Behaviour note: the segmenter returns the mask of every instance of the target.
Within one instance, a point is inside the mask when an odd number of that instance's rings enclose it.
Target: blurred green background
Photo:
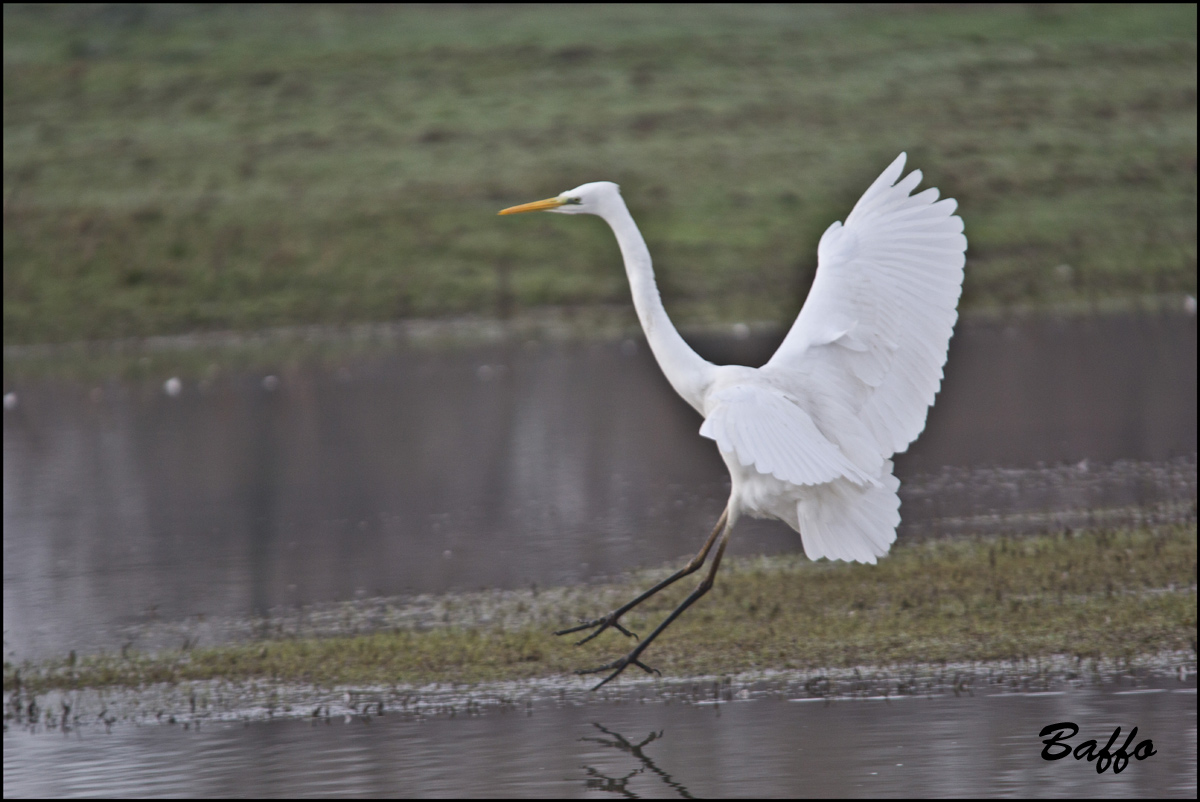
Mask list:
[[[497,218],[496,210],[600,179],[618,182],[651,247],[667,307],[679,323],[786,319],[797,311],[815,269],[817,240],[901,149],[944,194],[958,198],[970,242],[963,308],[1084,302],[1196,292],[1196,6],[405,6],[40,6],[4,5],[4,341],[15,344],[308,323],[342,323],[463,314],[505,316],[544,305],[629,304],[616,245],[602,221],[545,215]]]

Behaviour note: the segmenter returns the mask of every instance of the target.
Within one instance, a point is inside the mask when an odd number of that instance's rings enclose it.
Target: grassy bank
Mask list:
[[[877,566],[809,562],[798,556],[737,562],[723,572],[714,590],[680,619],[647,652],[644,660],[670,677],[767,669],[807,669],[1025,659],[1064,655],[1084,660],[1130,659],[1167,650],[1196,650],[1196,526],[1097,532],[1053,536],[930,542],[899,547]],[[642,575],[632,583],[513,597],[497,607],[444,599],[439,623],[419,627],[379,624],[375,632],[350,636],[299,636],[149,655],[130,652],[4,667],[4,690],[37,693],[56,688],[131,686],[222,678],[231,681],[266,679],[323,685],[461,682],[547,677],[605,663],[630,647],[628,639],[608,632],[581,648],[551,634],[555,627],[604,612],[645,587],[651,577]],[[636,631],[647,633],[690,589],[682,586],[647,603],[623,622]]]
[[[668,307],[680,323],[786,319],[796,312],[813,273],[817,238],[901,149],[938,186],[959,199],[971,244],[963,307],[1058,303],[1196,291],[1196,11],[1194,6],[882,7],[509,7],[21,6],[4,7],[4,341],[15,344],[314,323],[346,323],[469,313],[503,316],[540,306],[627,303],[627,290],[612,237],[598,220],[496,218],[497,209],[599,179],[619,181],[652,247]]]

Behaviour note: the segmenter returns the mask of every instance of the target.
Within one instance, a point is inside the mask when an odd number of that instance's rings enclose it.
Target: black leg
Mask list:
[[[575,644],[580,645],[594,638],[608,628],[613,627],[627,636],[636,639],[636,635],[628,630],[619,623],[620,617],[644,601],[675,582],[699,569],[705,561],[717,537],[725,526],[728,518],[728,504],[719,519],[716,526],[701,549],[682,569],[654,586],[628,603],[604,616],[554,633],[556,637],[595,627],[594,631]]]
[[[613,673],[596,685],[592,690],[596,690],[619,675],[630,665],[635,665],[649,673],[660,673],[640,662],[639,656],[670,624],[692,604],[705,594],[713,586],[716,574],[726,546],[731,527],[726,527],[712,564],[706,576],[691,594],[644,640],[637,645],[624,657],[594,669],[578,670],[577,674],[596,673],[612,669]]]

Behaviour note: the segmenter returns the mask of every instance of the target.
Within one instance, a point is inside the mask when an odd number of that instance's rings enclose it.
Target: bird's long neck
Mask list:
[[[641,233],[623,202],[619,202],[603,216],[614,232],[624,260],[635,309],[651,349],[662,371],[672,386],[683,399],[703,414],[702,403],[703,392],[711,381],[715,366],[702,358],[685,342],[667,316],[655,281],[650,254]]]

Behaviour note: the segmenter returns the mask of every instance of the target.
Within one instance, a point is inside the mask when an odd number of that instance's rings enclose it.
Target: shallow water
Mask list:
[[[693,412],[673,396],[641,342],[594,344],[521,343],[461,350],[393,349],[339,363],[291,368],[265,383],[263,375],[222,375],[166,395],[162,381],[83,386],[47,381],[13,388],[20,402],[4,416],[4,619],[6,660],[90,650],[180,645],[169,638],[221,638],[219,622],[329,601],[430,592],[572,584],[666,561],[696,549],[729,492],[723,466]],[[146,715],[154,689],[136,692],[139,714],[115,723],[46,730],[48,706],[33,727],[7,718],[4,739],[5,796],[173,795],[626,796],[1196,796],[1196,674],[1186,680],[1078,686],[1065,682],[1034,692],[808,700],[807,694],[645,695],[635,685],[611,696],[574,693],[432,715],[402,711],[235,724]],[[896,462],[902,486],[902,539],[981,531],[1023,532],[1155,520],[1196,520],[1196,318],[1117,317],[1081,321],[967,322],[955,335],[944,388],[921,440]],[[1117,725],[1152,739],[1159,753],[1117,775],[1084,762],[1041,760],[1040,728],[1067,719],[1103,742]],[[780,523],[745,522],[731,543],[734,554],[796,552],[800,539]],[[714,361],[758,364],[771,352],[772,338],[704,339],[696,347]]]
[[[62,731],[7,729],[4,736],[4,796],[420,796],[593,797],[598,793],[645,797],[788,796],[921,797],[927,796],[1196,797],[1196,677],[1189,681],[1074,687],[1066,685],[1030,692],[828,700],[778,697],[728,701],[565,704],[547,700],[499,711],[415,719],[401,715],[206,725],[199,729],[168,724]],[[1137,726],[1135,745],[1149,738],[1157,755],[1102,774],[1088,761],[1041,759],[1041,728],[1066,720],[1080,727],[1072,748],[1091,738],[1105,745],[1118,725],[1123,730],[1115,750]]]
[[[4,620],[6,660],[135,645],[145,624],[239,617],[318,602],[458,590],[569,585],[663,563],[695,551],[718,515],[729,491],[725,469],[694,412],[673,394],[641,340],[595,344],[516,343],[455,350],[393,348],[341,362],[292,367],[273,377],[221,374],[209,382],[183,381],[179,395],[165,394],[163,382],[88,385],[46,381],[13,387],[20,404],[4,413]],[[1196,489],[1196,318],[1187,315],[962,322],[953,340],[944,386],[922,438],[895,462],[902,482],[901,539],[966,531],[1039,531],[1165,516],[1194,520]],[[800,538],[783,524],[746,520],[731,540],[731,555],[798,551]],[[777,337],[700,338],[695,346],[712,361],[759,364],[771,354]]]

